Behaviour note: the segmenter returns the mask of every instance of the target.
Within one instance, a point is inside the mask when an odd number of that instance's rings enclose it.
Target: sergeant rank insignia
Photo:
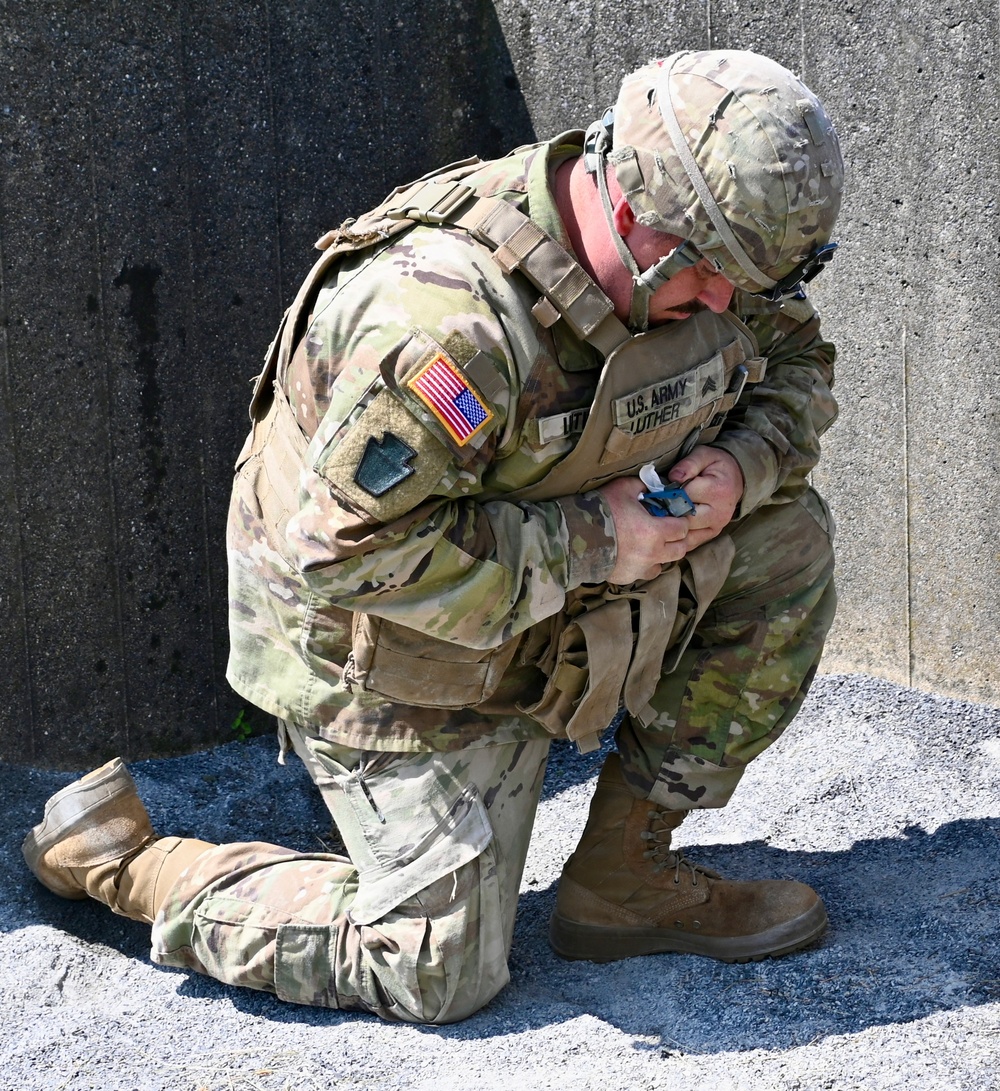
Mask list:
[[[468,444],[494,417],[493,412],[470,385],[464,375],[440,352],[410,380],[407,384],[443,426],[450,436],[460,445]]]

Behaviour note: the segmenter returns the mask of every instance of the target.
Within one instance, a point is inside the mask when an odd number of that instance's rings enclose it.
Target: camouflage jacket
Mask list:
[[[603,358],[560,322],[545,327],[531,313],[539,295],[521,275],[503,273],[487,248],[457,227],[419,225],[338,260],[312,303],[309,322],[278,383],[299,428],[294,456],[300,468],[296,495],[275,501],[266,485],[250,459],[236,475],[229,526],[231,649],[228,679],[240,694],[278,717],[316,725],[343,744],[368,749],[445,749],[544,734],[517,712],[517,700],[540,686],[537,670],[512,666],[491,703],[447,710],[399,705],[357,689],[344,674],[359,620],[385,619],[462,648],[491,649],[559,613],[573,589],[602,582],[615,563],[615,536],[609,513],[595,492],[536,502],[511,502],[503,497],[542,478],[573,447],[573,435],[543,435],[538,421],[590,406]],[[732,308],[749,324],[769,362],[765,380],[746,392],[715,443],[738,459],[746,481],[741,516],[763,504],[787,502],[805,490],[807,473],[819,458],[819,437],[836,415],[832,384],[833,347],[819,337],[819,320],[806,300],[775,304],[738,296]],[[568,249],[569,245],[550,190],[551,171],[580,146],[552,142],[519,149],[504,159],[480,165],[466,180],[477,192],[511,202]]]

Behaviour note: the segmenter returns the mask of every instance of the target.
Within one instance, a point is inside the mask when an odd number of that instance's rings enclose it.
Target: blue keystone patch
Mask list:
[[[380,497],[410,476],[416,471],[409,463],[418,453],[405,442],[391,432],[386,431],[381,442],[370,436],[354,476],[354,481],[366,492],[375,497]]]

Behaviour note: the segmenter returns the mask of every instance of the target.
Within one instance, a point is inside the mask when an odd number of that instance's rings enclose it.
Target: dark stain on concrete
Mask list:
[[[132,265],[125,263],[113,283],[116,288],[127,288],[130,295],[122,314],[134,322],[137,351],[133,364],[140,381],[139,392],[141,417],[139,446],[145,457],[147,472],[143,495],[144,515],[147,523],[158,524],[159,516],[156,504],[160,488],[166,476],[169,459],[165,451],[161,412],[162,408],[161,390],[157,375],[157,359],[154,347],[159,342],[157,282],[163,271],[156,265]]]

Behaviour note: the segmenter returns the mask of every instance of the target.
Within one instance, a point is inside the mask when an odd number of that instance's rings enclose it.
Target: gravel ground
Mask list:
[[[264,994],[235,990],[184,972],[159,969],[148,962],[148,929],[91,903],[65,902],[43,890],[25,871],[18,846],[48,797],[72,776],[1,765],[4,833],[0,847],[0,992],[6,1029],[0,1032],[0,1088],[107,1091],[364,1091],[558,1088],[562,1091],[813,1091],[817,1089],[997,1091],[1000,1082],[1000,711],[920,694],[861,676],[821,676],[793,729],[756,763],[726,810],[692,816],[681,831],[692,857],[733,877],[797,877],[817,887],[827,904],[833,926],[817,947],[777,961],[736,966],[669,954],[604,965],[561,962],[544,939],[561,862],[579,836],[600,758],[555,745],[528,860],[507,989],[476,1017],[444,1029],[384,1024],[371,1017],[286,1005]],[[279,768],[271,739],[256,739],[201,754],[131,765],[157,829],[219,841],[258,838],[307,849],[330,831],[327,816],[298,762]]]

